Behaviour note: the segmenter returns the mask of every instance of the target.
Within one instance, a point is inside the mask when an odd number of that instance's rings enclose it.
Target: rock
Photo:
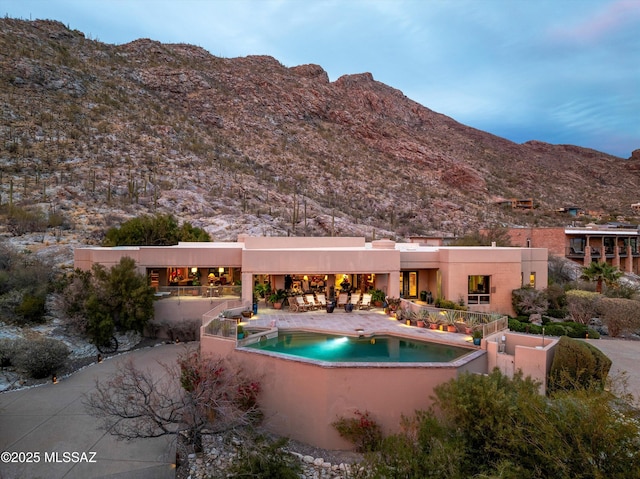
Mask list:
[[[311,457],[313,456],[306,455],[303,457],[303,461],[306,463],[311,464],[314,462],[315,458]]]

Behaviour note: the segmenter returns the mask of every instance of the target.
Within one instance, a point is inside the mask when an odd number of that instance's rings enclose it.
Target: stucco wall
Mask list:
[[[330,423],[341,417],[353,417],[354,410],[369,411],[374,419],[381,425],[385,434],[399,432],[402,415],[411,416],[416,410],[425,409],[432,403],[431,397],[435,386],[455,377],[462,371],[486,372],[486,358],[482,352],[473,353],[478,357],[458,369],[450,366],[426,368],[416,367],[328,367],[270,356],[247,350],[233,350],[229,341],[204,336],[200,346],[203,353],[230,354],[261,381],[260,405],[265,414],[265,425],[274,432],[326,449],[351,449],[353,445],[340,437]]]

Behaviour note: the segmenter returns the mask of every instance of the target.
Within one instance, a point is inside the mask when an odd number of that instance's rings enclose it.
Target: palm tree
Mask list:
[[[601,294],[602,290],[603,281],[609,287],[617,284],[618,280],[623,273],[615,267],[603,262],[597,262],[593,261],[588,267],[585,267],[582,273],[582,278],[591,281],[596,281],[596,291]]]

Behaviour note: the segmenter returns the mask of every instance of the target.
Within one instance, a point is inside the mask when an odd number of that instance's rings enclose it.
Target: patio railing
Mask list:
[[[431,306],[426,306],[414,303],[408,300],[402,299],[400,308],[411,310],[416,313],[421,310],[425,310],[442,314],[444,316],[450,314],[455,316],[457,321],[473,326],[482,325],[485,337],[488,332],[491,334],[508,328],[508,316],[496,313],[491,313],[457,310],[444,309]]]
[[[241,298],[242,288],[243,287],[235,285],[215,286],[199,285],[201,286],[161,286],[157,288],[156,296],[163,297],[201,297],[206,298],[229,297],[229,296]]]

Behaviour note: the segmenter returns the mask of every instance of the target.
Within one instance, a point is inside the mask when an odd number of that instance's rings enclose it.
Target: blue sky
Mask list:
[[[314,63],[323,66],[332,81],[345,74],[371,72],[375,79],[402,91],[409,98],[465,124],[519,142],[533,139],[556,144],[574,144],[629,158],[632,150],[640,148],[640,0],[236,0],[0,0],[0,15],[26,19],[54,18],[96,40],[119,44],[145,37],[168,43],[184,42],[201,46],[217,56],[234,57],[258,54],[271,55],[286,66]]]

